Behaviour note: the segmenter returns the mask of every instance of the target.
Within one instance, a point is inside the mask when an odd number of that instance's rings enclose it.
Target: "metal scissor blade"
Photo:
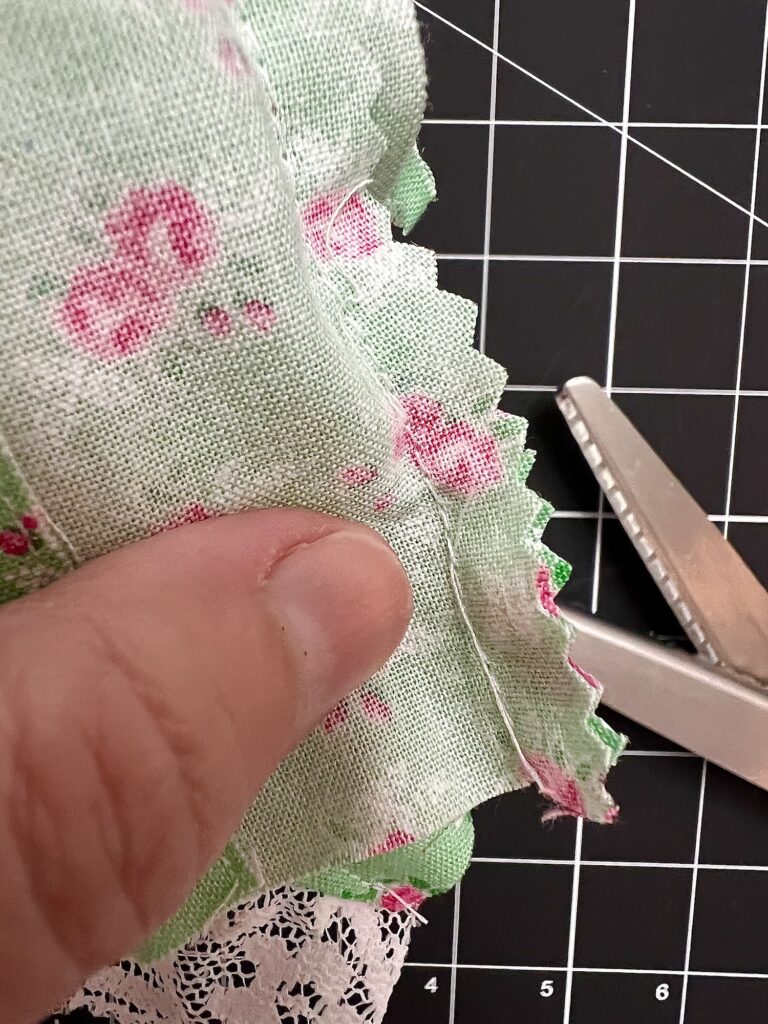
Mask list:
[[[558,404],[606,496],[691,641],[702,654],[736,674],[764,684],[768,683],[768,593],[687,491],[608,396],[593,380],[582,376],[566,383],[558,396]]]
[[[630,718],[764,789],[768,789],[768,692],[762,688],[732,679],[699,658],[638,637],[601,622],[593,617],[568,610],[565,614],[577,631],[571,654],[576,662],[599,677],[604,684],[603,702]]]

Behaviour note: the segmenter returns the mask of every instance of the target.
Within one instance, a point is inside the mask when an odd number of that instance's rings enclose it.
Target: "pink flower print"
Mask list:
[[[384,841],[373,848],[370,853],[370,856],[376,856],[388,853],[415,842],[415,836],[408,833],[400,829],[395,829],[388,834]]]
[[[152,532],[156,533],[165,532],[192,523],[202,522],[214,517],[215,514],[200,503],[193,502],[183,508],[164,524],[161,525]]]
[[[115,263],[107,263],[77,271],[72,280],[69,291],[59,310],[59,319],[62,327],[76,345],[107,361],[134,353],[146,345],[152,333],[165,327],[170,315],[170,307],[163,297],[137,269]]]
[[[553,617],[559,617],[560,612],[555,602],[555,592],[552,587],[551,582],[550,569],[545,565],[540,565],[536,578],[536,585],[541,606]]]
[[[362,710],[365,715],[370,721],[383,724],[391,721],[392,717],[392,710],[389,704],[383,700],[376,694],[370,691],[367,691],[361,695],[361,704]]]
[[[360,466],[348,466],[341,470],[340,475],[341,482],[348,486],[355,487],[365,486],[377,478],[378,474],[378,470],[372,467]]]
[[[252,74],[252,68],[248,59],[240,47],[231,39],[221,38],[218,43],[217,49],[219,60],[222,66],[232,77],[241,78]]]
[[[347,721],[349,714],[349,706],[346,700],[342,699],[324,718],[323,727],[326,733],[330,733]]]
[[[29,538],[25,532],[10,529],[0,531],[0,553],[10,556],[25,556],[29,551],[31,546]]]
[[[275,313],[271,306],[259,300],[253,299],[246,302],[243,307],[243,311],[250,324],[263,333],[267,333],[274,327],[277,318]]]
[[[503,468],[496,440],[467,421],[447,422],[441,405],[429,396],[419,394],[405,397],[401,402],[406,415],[406,427],[395,439],[395,457],[407,453],[415,464],[439,487],[469,497],[478,495],[503,479]]]
[[[404,414],[404,422],[398,423],[394,437],[393,454],[396,460],[407,454],[418,465],[418,458],[431,435],[443,425],[445,421],[442,407],[439,402],[426,395],[416,394],[403,397],[399,402]]]
[[[215,307],[211,306],[204,309],[201,314],[201,320],[203,325],[211,335],[218,338],[222,338],[227,336],[231,333],[232,327],[232,319],[229,313],[221,307]]]
[[[414,887],[408,884],[393,887],[382,893],[378,902],[381,908],[394,913],[406,911],[410,908],[417,909],[426,898],[426,894]]]
[[[602,686],[595,677],[572,660],[569,656],[568,663],[588,684],[591,687],[598,691],[602,692]]]
[[[39,516],[29,510],[21,516],[16,524],[8,528],[0,530],[0,553],[10,556],[19,557],[27,555],[34,545],[34,535],[39,527]]]
[[[376,499],[373,504],[373,510],[378,513],[388,512],[394,505],[396,500],[395,495],[391,493],[387,493]]]
[[[430,398],[429,394],[409,394],[399,402],[406,414],[408,434],[411,444],[419,446],[427,443],[430,437],[443,426],[445,419],[441,404],[434,398]]]
[[[544,755],[534,754],[526,754],[527,764],[522,766],[522,773],[527,780],[537,782],[542,793],[554,802],[557,806],[547,811],[542,817],[543,821],[552,820],[565,815],[584,817],[586,813],[583,799],[575,781],[567,776],[561,767]]]
[[[478,495],[500,482],[503,477],[503,469],[496,440],[492,436],[484,434],[468,422],[459,422],[449,425],[434,434],[430,443],[424,446],[425,471],[437,485],[455,493],[469,497]]]
[[[620,813],[620,809],[618,805],[614,805],[605,812],[603,819],[603,824],[614,824],[618,818]]]
[[[345,199],[343,191],[334,194],[317,197],[305,204],[301,213],[304,236],[315,256],[321,259],[327,259],[333,256],[353,259],[370,255],[381,246],[383,239],[379,237],[374,213],[357,193]]]
[[[155,189],[140,188],[130,192],[119,206],[108,214],[105,223],[105,230],[115,243],[117,256],[120,260],[143,268],[164,281],[169,288],[198,273],[213,257],[216,251],[216,236],[211,216],[188,189],[176,183],[167,183]]]

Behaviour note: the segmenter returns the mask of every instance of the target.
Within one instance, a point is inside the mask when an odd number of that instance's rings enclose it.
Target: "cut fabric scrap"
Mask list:
[[[470,863],[474,834],[471,815],[466,816],[435,834],[419,841],[412,835],[396,829],[389,833],[367,860],[347,865],[338,865],[302,878],[295,883],[300,889],[345,900],[357,900],[396,912],[418,907],[428,897],[446,892],[460,880]],[[145,964],[153,962],[171,950],[183,945],[189,937],[203,930],[210,917],[211,903],[224,907],[233,904],[258,890],[257,881],[231,843],[221,857],[174,918],[165,923],[137,953],[137,959]]]
[[[334,889],[338,864],[372,885],[383,866],[395,836],[413,838],[413,855],[428,861],[430,840],[488,797],[535,782],[556,810],[607,822],[616,812],[603,783],[622,743],[595,715],[599,691],[569,660],[570,629],[552,602],[565,568],[540,540],[551,508],[524,485],[533,457],[525,448],[525,422],[498,412],[505,371],[472,347],[476,307],[438,289],[436,255],[392,240],[391,218],[410,228],[433,194],[432,178],[413,148],[424,105],[424,66],[413,9],[405,0],[79,0],[0,0],[0,129],[8,157],[3,173],[12,202],[0,225],[1,298],[0,432],[16,470],[2,496],[14,515],[0,560],[0,596],[14,597],[68,570],[76,562],[35,547],[24,492],[37,495],[30,514],[82,560],[184,522],[254,507],[299,505],[366,523],[379,531],[397,552],[412,582],[415,609],[410,631],[389,664],[357,694],[339,706],[267,782],[223,856],[143,953],[155,959],[182,945],[223,907],[257,890],[270,907],[286,884],[312,874]],[[332,894],[311,912],[324,922],[347,911]],[[368,902],[348,912],[372,922],[388,911]],[[402,882],[421,893],[416,861]]]
[[[328,895],[376,904],[381,908],[396,912],[412,907],[417,909],[426,898],[447,892],[459,881],[469,866],[473,848],[474,832],[471,816],[467,815],[428,839],[415,841],[414,837],[398,831],[391,833],[381,845],[381,852],[364,861],[351,865],[334,867],[301,880],[301,886]]]

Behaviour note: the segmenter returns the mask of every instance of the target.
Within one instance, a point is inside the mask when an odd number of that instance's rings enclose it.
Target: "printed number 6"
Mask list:
[[[554,988],[553,981],[548,979],[542,981],[540,989],[540,996],[544,998],[548,998],[552,996],[554,992]]]
[[[669,985],[666,983],[661,983],[656,989],[655,996],[658,1001],[666,1001],[669,997]]]
[[[425,985],[424,989],[432,994],[436,994],[438,987],[437,977],[433,976],[428,981]]]

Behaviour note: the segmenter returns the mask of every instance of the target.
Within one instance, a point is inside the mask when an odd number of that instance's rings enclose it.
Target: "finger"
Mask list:
[[[183,527],[94,560],[51,586],[0,609],[0,1021],[17,1022],[46,1013],[56,1001],[69,995],[92,970],[127,953],[174,912],[231,836],[254,795],[283,756],[296,745],[331,706],[381,666],[399,642],[411,615],[410,591],[402,568],[384,541],[368,529],[302,510],[269,510],[231,516]]]

